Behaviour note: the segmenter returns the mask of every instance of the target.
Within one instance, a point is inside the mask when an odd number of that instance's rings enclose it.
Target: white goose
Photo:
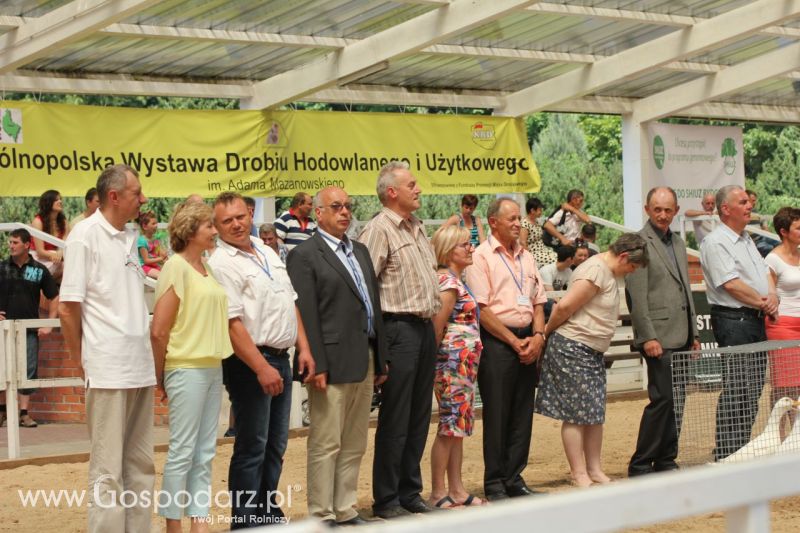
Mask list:
[[[796,402],[786,396],[777,401],[772,410],[765,428],[759,435],[733,454],[719,461],[719,463],[732,463],[744,461],[754,458],[769,455],[776,453],[781,445],[780,424],[782,417],[793,407]]]
[[[776,453],[779,454],[796,452],[800,452],[800,417],[796,417],[792,429],[790,433],[779,447]],[[795,411],[800,405],[800,397],[794,404]]]

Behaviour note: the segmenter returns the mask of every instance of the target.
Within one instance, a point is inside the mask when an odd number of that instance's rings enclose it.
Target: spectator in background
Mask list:
[[[478,197],[472,194],[467,194],[462,197],[460,213],[452,216],[446,220],[442,227],[452,225],[456,225],[466,228],[470,234],[470,241],[476,247],[485,240],[483,225],[480,218],[473,214],[478,204]]]
[[[59,310],[62,331],[71,359],[76,362],[86,386],[86,409],[91,445],[89,468],[90,502],[88,510],[89,532],[150,531],[153,504],[139,497],[133,505],[123,505],[122,492],[152,494],[154,478],[153,447],[153,389],[156,382],[153,359],[149,338],[149,313],[144,297],[144,274],[136,258],[137,231],[126,229],[126,222],[136,217],[142,204],[146,202],[137,173],[132,167],[119,164],[105,168],[97,182],[101,206],[96,213],[75,227],[66,244],[66,258]]]
[[[58,286],[51,274],[44,265],[33,259],[29,253],[30,235],[26,229],[16,229],[10,232],[8,244],[10,255],[8,260],[0,263],[0,320],[39,319],[40,295],[48,300],[48,318],[56,318],[58,305]],[[26,375],[29,380],[37,378],[38,360],[38,338],[52,332],[51,326],[43,328],[29,328],[26,332],[27,366]],[[19,406],[20,410],[19,425],[23,427],[36,427],[37,423],[28,412],[30,396],[36,389],[19,389]],[[7,417],[5,391],[0,393],[0,426],[4,425]]]
[[[534,257],[537,267],[541,268],[542,266],[554,263],[557,258],[557,252],[542,241],[543,231],[542,225],[538,222],[543,210],[543,204],[538,198],[532,197],[527,200],[526,205],[526,216],[522,218],[520,233],[520,242]]]
[[[275,227],[272,223],[263,223],[259,229],[259,236],[265,245],[273,249],[278,255],[283,263],[286,264],[288,253],[287,247],[278,239]]]
[[[436,437],[431,449],[431,473],[432,485],[429,503],[439,508],[447,508],[459,505],[480,505],[484,502],[467,491],[462,482],[463,438],[472,435],[474,422],[473,406],[482,345],[480,336],[478,304],[467,285],[462,280],[462,274],[465,268],[472,264],[473,245],[470,239],[470,233],[464,228],[451,226],[441,228],[433,235],[432,242],[437,257],[439,286],[442,303],[442,307],[433,319],[438,349],[434,385],[434,389],[439,407],[439,423]],[[445,485],[445,474],[449,485]]]
[[[648,254],[645,241],[638,234],[628,233],[621,235],[606,251],[584,262],[574,273],[567,293],[555,308],[544,330],[548,341],[543,363],[539,392],[536,397],[536,411],[545,416],[562,421],[561,435],[573,483],[580,487],[611,482],[601,467],[601,453],[606,400],[606,372],[603,355],[608,348],[615,331],[619,313],[619,279],[648,264]]]
[[[151,339],[158,390],[169,399],[169,451],[164,469],[162,491],[170,497],[158,500],[158,513],[166,519],[166,532],[181,532],[181,519],[185,515],[191,518],[191,532],[207,531],[209,505],[202,495],[211,489],[211,464],[214,457],[222,390],[221,360],[230,356],[233,351],[228,333],[227,296],[203,258],[203,252],[215,250],[216,230],[212,223],[212,209],[204,203],[181,203],[176,207],[168,228],[171,247],[175,253],[164,265],[156,287],[156,299],[151,328]]]
[[[69,234],[69,230],[63,208],[62,198],[59,192],[55,190],[47,190],[39,197],[38,212],[31,223],[33,227],[60,239],[65,240]],[[60,281],[63,273],[63,250],[56,246],[41,239],[32,238],[34,259],[45,265],[57,281]]]
[[[310,214],[313,208],[313,203],[312,198],[308,193],[300,192],[293,197],[289,210],[279,216],[274,222],[276,233],[280,243],[284,244],[290,252],[297,245],[311,237],[316,229],[316,223],[310,219]]]
[[[766,315],[777,319],[778,299],[774,281],[767,266],[745,228],[750,220],[752,204],[744,189],[736,185],[721,187],[715,198],[717,209],[722,223],[704,239],[701,248],[701,261],[706,287],[706,296],[711,307],[710,312],[713,333],[719,347],[735,346],[767,340],[764,321]],[[740,449],[749,442],[758,409],[758,402],[763,388],[766,368],[766,356],[762,353],[723,353],[722,391],[717,404],[715,460],[719,461]]]
[[[254,198],[247,196],[242,196],[253,223],[250,228],[249,232],[251,236],[258,237],[258,227],[255,222],[255,215],[256,203]]]
[[[566,201],[548,219],[544,224],[543,228],[563,245],[574,245],[576,239],[580,237],[581,225],[591,223],[591,218],[581,209],[584,203],[585,197],[583,192],[574,188],[567,193]]]
[[[99,200],[99,196],[95,187],[91,187],[86,193],[84,198],[85,204],[85,210],[79,215],[71,220],[69,224],[70,230],[79,222],[92,215],[98,208],[100,203]]]
[[[579,266],[589,259],[591,255],[588,247],[585,243],[581,243],[575,247],[575,252],[572,265],[570,268],[574,271]]]
[[[751,237],[762,257],[766,257],[774,247],[778,245],[779,242],[762,235],[752,233]],[[767,221],[765,218],[755,212],[751,212],[749,226],[754,226],[760,229],[767,230],[769,229]],[[745,190],[755,211],[758,199],[757,193],[751,190]]]
[[[557,262],[538,268],[547,291],[557,291],[566,290],[569,282],[573,273],[571,266],[572,266],[576,250],[571,246],[559,246],[557,253]]]
[[[140,227],[141,233],[138,238],[137,243],[139,262],[146,275],[154,279],[158,279],[162,267],[168,256],[167,249],[159,239],[155,238],[158,222],[153,211],[147,211],[139,215],[138,222]]]
[[[582,226],[580,237],[576,240],[575,245],[578,246],[584,244],[589,248],[590,257],[600,253],[600,249],[595,243],[597,231],[596,226],[590,222]]]
[[[701,203],[702,210],[694,210],[690,209],[685,212],[686,217],[711,216],[715,214],[715,196],[713,192],[704,194]],[[696,240],[698,247],[706,236],[713,231],[716,226],[716,220],[706,220],[692,221]]]
[[[774,230],[781,238],[781,243],[770,252],[765,259],[776,286],[779,300],[778,317],[776,321],[766,320],[766,334],[768,340],[800,340],[800,249],[800,209],[792,207],[782,207],[773,217]],[[772,391],[772,406],[780,397],[787,396],[797,398],[800,394],[800,358],[794,350],[778,350],[769,354]]]

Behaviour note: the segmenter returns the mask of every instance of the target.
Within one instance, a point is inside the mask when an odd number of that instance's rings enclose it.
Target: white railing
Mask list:
[[[680,234],[685,241],[687,231],[686,228],[687,223],[694,222],[700,222],[710,220],[714,222],[714,227],[721,222],[717,215],[704,215],[692,217],[688,217],[684,215],[678,215],[678,219],[680,226]],[[759,235],[780,242],[780,237],[776,234],[753,225],[746,225],[745,230],[752,234]],[[762,219],[770,219],[772,218],[761,214]],[[687,251],[692,249],[687,248]]]
[[[428,514],[372,524],[366,529],[382,533],[416,533],[420,531],[435,531],[439,533],[482,533],[486,531],[501,531],[505,533],[526,532],[536,529],[559,533],[602,533],[656,525],[711,513],[725,513],[727,533],[767,533],[771,530],[770,501],[800,494],[800,455],[792,454],[743,463],[718,466],[705,466],[618,482],[585,490],[574,490],[542,496],[513,499],[478,508]],[[318,521],[307,520],[291,524],[284,530],[288,533],[323,533],[328,528]],[[272,529],[260,528],[252,531],[266,533]],[[789,525],[787,531],[796,529]]]

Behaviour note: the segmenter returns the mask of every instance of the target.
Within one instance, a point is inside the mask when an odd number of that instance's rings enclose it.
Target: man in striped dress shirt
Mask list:
[[[441,306],[436,273],[436,261],[422,224],[413,214],[420,206],[420,189],[406,162],[392,161],[381,169],[377,183],[377,194],[384,208],[365,227],[358,239],[368,248],[380,286],[380,298],[388,343],[389,378],[384,385],[376,435],[373,474],[374,514],[383,518],[389,518],[432,510],[421,497],[422,485],[420,462],[424,451],[431,415],[436,346],[432,318]]]

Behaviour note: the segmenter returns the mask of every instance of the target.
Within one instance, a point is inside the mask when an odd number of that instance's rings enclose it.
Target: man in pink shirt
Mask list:
[[[492,235],[473,252],[473,265],[467,269],[467,281],[480,307],[481,340],[484,346],[478,374],[479,389],[483,403],[483,418],[484,492],[489,501],[534,494],[520,475],[527,465],[532,429],[534,395],[537,379],[537,361],[544,349],[544,305],[546,301],[544,286],[533,257],[518,241],[521,223],[519,206],[512,199],[500,198],[491,203],[486,212]]]

